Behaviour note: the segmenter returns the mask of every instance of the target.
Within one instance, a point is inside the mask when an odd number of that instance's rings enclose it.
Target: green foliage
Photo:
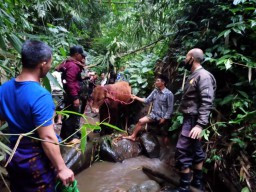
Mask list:
[[[180,113],[176,113],[174,117],[172,119],[173,123],[171,127],[170,127],[168,131],[172,131],[176,130],[180,128],[183,122],[183,115]]]
[[[206,159],[206,163],[209,163],[217,161],[221,161],[222,159],[220,155],[218,155],[216,149],[214,149],[210,151],[210,156]]]
[[[249,188],[248,187],[244,187],[241,191],[242,192],[250,192]]]
[[[207,141],[209,140],[210,132],[211,131],[207,129],[203,129],[205,130],[202,130],[201,134],[203,138]]]
[[[154,74],[153,69],[154,65],[158,58],[156,55],[150,54],[152,55],[141,55],[141,57],[137,57],[126,62],[127,73],[129,74],[128,77],[129,82],[132,87],[132,90],[133,94],[137,95],[146,96],[147,93],[148,95],[149,90],[152,90],[152,85],[154,81]]]
[[[108,123],[102,122],[98,122],[94,125],[89,123],[87,117],[83,114],[78,113],[76,112],[65,110],[61,111],[56,111],[57,114],[60,114],[67,117],[71,114],[79,116],[83,118],[85,122],[77,131],[61,142],[61,144],[65,142],[65,141],[71,137],[79,131],[81,132],[81,140],[80,147],[83,153],[85,152],[87,141],[87,136],[90,131],[97,130],[101,130],[100,126],[101,124],[109,127],[116,130],[122,132],[126,132],[121,129],[115,126]]]

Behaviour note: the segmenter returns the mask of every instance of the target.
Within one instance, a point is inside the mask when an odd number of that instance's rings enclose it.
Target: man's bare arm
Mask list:
[[[42,141],[42,146],[44,151],[57,171],[58,176],[59,178],[63,183],[65,185],[71,184],[74,180],[74,173],[66,166],[64,161],[61,155],[59,145],[57,145],[58,141],[53,128],[53,125],[49,125],[49,126],[40,127],[38,130],[39,137],[44,140],[49,141],[47,142]]]
[[[131,98],[139,101],[143,103],[145,102],[145,99],[143,98],[141,98],[135,95],[132,95]]]

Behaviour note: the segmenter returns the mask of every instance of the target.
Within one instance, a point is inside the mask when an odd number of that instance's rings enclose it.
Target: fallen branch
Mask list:
[[[138,49],[131,51],[127,53],[125,53],[118,55],[119,58],[124,57],[131,54],[138,52],[151,47],[151,46],[156,44],[166,38],[164,37],[166,36],[161,36],[159,39],[153,42]]]

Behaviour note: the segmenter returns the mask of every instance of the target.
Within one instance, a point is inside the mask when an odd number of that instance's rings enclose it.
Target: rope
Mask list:
[[[103,99],[106,100],[108,98],[120,103],[126,105],[128,105],[134,102],[134,99],[133,99],[129,102],[125,102],[115,98],[110,97],[107,97]]]
[[[115,96],[116,94],[114,93],[118,93],[120,95],[124,95],[131,96],[131,94],[120,93],[116,91],[109,91],[104,87],[103,87],[106,92],[115,97],[105,97],[104,100],[107,98],[111,99],[125,105],[128,105],[134,102],[134,99],[133,99],[129,102],[122,101],[116,98]]]

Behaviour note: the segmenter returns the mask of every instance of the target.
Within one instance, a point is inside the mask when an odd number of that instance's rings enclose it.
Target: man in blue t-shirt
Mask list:
[[[32,132],[32,136],[41,139],[41,141],[27,137],[22,138],[14,155],[10,163],[8,164],[7,169],[10,179],[11,191],[28,192],[44,191],[49,192],[54,191],[55,183],[57,177],[62,181],[64,185],[68,185],[74,181],[74,174],[66,165],[61,155],[59,146],[53,143],[59,143],[54,131],[53,126],[53,117],[55,109],[51,94],[40,85],[40,78],[45,77],[51,66],[52,60],[52,51],[50,47],[44,43],[39,41],[29,40],[23,44],[21,53],[22,69],[21,73],[16,77],[5,83],[0,88],[0,119],[7,121],[9,128],[11,134],[19,134]],[[18,138],[17,136],[11,136],[10,141],[10,147],[14,147]]]

